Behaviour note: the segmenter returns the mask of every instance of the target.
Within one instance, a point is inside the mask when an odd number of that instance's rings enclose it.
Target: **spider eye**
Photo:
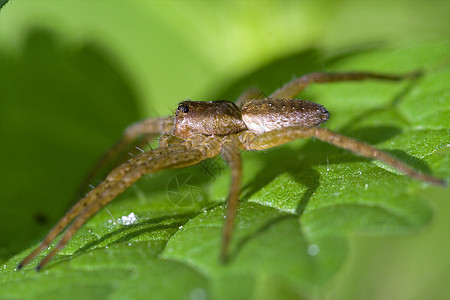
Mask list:
[[[180,110],[184,112],[184,113],[188,113],[189,111],[189,107],[184,105],[180,105],[179,107],[178,105],[178,110]]]

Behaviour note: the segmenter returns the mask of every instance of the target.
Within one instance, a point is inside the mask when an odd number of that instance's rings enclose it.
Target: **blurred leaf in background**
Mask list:
[[[0,0],[0,9],[9,1],[7,0]]]
[[[111,64],[108,55],[93,45],[87,44],[70,47],[47,30],[35,29],[29,33],[21,52],[12,54],[5,51],[0,54],[0,81],[2,81],[0,110],[2,115],[0,122],[0,129],[5,145],[2,150],[2,194],[1,209],[4,213],[0,221],[3,229],[0,238],[4,260],[6,254],[22,249],[37,234],[55,222],[58,214],[62,214],[70,205],[71,198],[75,195],[76,185],[86,173],[87,167],[95,162],[95,155],[99,156],[120,134],[124,127],[139,118],[136,96],[127,83],[121,71]],[[16,230],[20,225],[23,230]]]
[[[424,68],[425,76],[418,81],[398,83],[365,82],[312,86],[300,97],[324,104],[332,114],[327,127],[385,149],[414,167],[444,178],[449,178],[448,132],[450,61],[448,1],[391,1],[387,10],[386,2],[344,1],[265,1],[261,2],[131,1],[15,1],[0,10],[0,132],[4,141],[0,150],[1,217],[0,258],[4,263],[0,281],[0,298],[149,298],[260,298],[394,298],[398,299],[449,298],[445,280],[450,276],[448,191],[426,186],[399,175],[378,163],[368,161],[337,148],[314,141],[300,141],[263,153],[245,153],[242,198],[231,264],[222,267],[217,260],[223,222],[224,202],[229,186],[229,172],[219,158],[191,168],[147,176],[89,222],[43,273],[12,270],[73,203],[73,196],[83,177],[98,157],[116,140],[127,125],[144,117],[170,115],[177,102],[188,97],[195,100],[232,99],[251,85],[269,93],[294,77],[313,71],[369,70],[401,73]],[[194,175],[198,188],[190,205],[175,201],[169,192],[174,178],[185,178]],[[117,219],[135,212],[138,222],[122,226]]]

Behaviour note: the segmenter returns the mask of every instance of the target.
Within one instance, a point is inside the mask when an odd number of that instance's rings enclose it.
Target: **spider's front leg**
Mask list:
[[[446,182],[442,180],[426,174],[420,173],[387,153],[367,144],[339,134],[327,129],[320,127],[288,127],[283,129],[279,129],[263,133],[249,138],[248,134],[243,134],[241,138],[244,146],[247,150],[261,150],[274,147],[299,138],[315,137],[321,140],[342,148],[346,149],[368,158],[376,159],[384,163],[413,178],[441,186],[446,186]]]
[[[135,147],[143,147],[154,139],[158,135],[170,133],[173,123],[173,117],[163,117],[161,118],[150,118],[135,123],[126,128],[120,140],[109,149],[96,163],[85,178],[79,189],[78,196],[80,196],[84,194],[95,176],[111,162],[115,162],[116,166],[129,159],[129,152]]]
[[[223,234],[222,246],[221,250],[220,257],[223,262],[226,262],[228,258],[228,251],[233,231],[238,205],[242,173],[242,164],[239,146],[235,135],[232,135],[222,140],[220,153],[224,159],[229,165],[231,169],[231,186],[227,201],[227,211],[225,224]]]
[[[198,163],[207,157],[200,150],[188,148],[182,145],[176,145],[152,150],[144,153],[131,159],[110,172],[104,181],[91,191],[68,211],[65,216],[61,219],[47,235],[40,245],[18,265],[18,270],[27,264],[35,257],[49,246],[66,227],[68,227],[58,243],[55,247],[40,263],[37,268],[38,271],[51,260],[67,243],[86,221],[144,175],[166,169],[172,169],[190,166]],[[73,221],[72,225],[68,226]]]

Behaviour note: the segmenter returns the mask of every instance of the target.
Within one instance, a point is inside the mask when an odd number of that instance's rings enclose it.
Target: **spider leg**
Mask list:
[[[69,211],[55,226],[48,234],[39,246],[20,263],[18,267],[19,269],[30,262],[34,257],[47,248],[68,225],[74,219],[73,223],[69,227],[53,250],[42,260],[37,269],[41,269],[57,252],[61,250],[72,237],[87,220],[145,174],[157,172],[161,170],[179,168],[194,165],[206,158],[204,154],[200,151],[195,149],[189,149],[184,146],[171,146],[173,147],[160,148],[146,152],[129,160],[128,162],[121,165],[108,174],[106,179],[76,204]]]
[[[415,72],[399,75],[384,74],[363,72],[334,73],[316,72],[317,73],[312,73],[296,78],[285,84],[270,95],[269,98],[278,98],[291,99],[304,90],[310,83],[323,83],[345,81],[358,81],[368,79],[374,79],[396,81],[419,77],[422,72]]]
[[[221,150],[221,155],[230,166],[231,168],[231,186],[227,201],[227,208],[226,219],[223,233],[222,246],[220,256],[221,260],[225,262],[228,258],[228,254],[229,244],[233,233],[234,223],[237,211],[240,189],[242,174],[242,164],[240,152],[235,139],[231,138],[226,138],[222,141]]]
[[[341,135],[330,130],[320,127],[288,127],[288,128],[266,132],[256,136],[252,139],[241,138],[245,148],[248,150],[261,150],[277,146],[293,140],[300,138],[315,137],[321,140],[353,152],[368,158],[376,159],[384,163],[393,167],[399,171],[413,178],[441,186],[446,186],[446,181],[419,172],[385,152],[365,143]]]
[[[238,107],[242,107],[247,101],[257,99],[263,99],[265,98],[265,94],[257,88],[252,88],[245,90],[237,99],[235,103]]]
[[[134,147],[144,147],[147,143],[151,141],[158,135],[166,133],[169,133],[173,125],[173,117],[164,117],[162,118],[150,118],[133,124],[126,128],[121,139],[108,150],[97,162],[88,173],[80,187],[77,196],[83,195],[95,176],[111,162],[115,162],[116,166],[125,161],[129,158],[129,152]]]

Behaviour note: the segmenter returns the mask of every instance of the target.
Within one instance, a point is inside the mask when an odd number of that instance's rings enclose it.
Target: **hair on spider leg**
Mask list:
[[[111,219],[110,220],[112,224],[113,222],[113,226],[114,225],[118,224],[116,223],[116,219],[113,215],[108,209],[108,208],[105,207],[106,212],[110,215]]]
[[[130,153],[131,158],[111,171],[102,182],[80,199],[52,229],[38,246],[18,265],[18,270],[26,265],[47,248],[60,236],[60,240],[42,260],[36,269],[40,270],[65,246],[85,223],[100,210],[133,185],[146,174],[151,174],[159,171],[189,167],[220,155],[227,163],[230,169],[231,183],[226,205],[226,214],[221,246],[218,257],[226,262],[229,255],[229,248],[232,237],[235,219],[238,209],[238,200],[241,194],[242,170],[241,151],[263,151],[302,138],[314,138],[370,159],[375,159],[396,169],[414,179],[445,187],[446,181],[420,172],[386,152],[368,144],[319,126],[328,120],[330,114],[322,105],[304,100],[291,99],[312,83],[319,83],[371,79],[396,81],[402,79],[410,78],[410,74],[396,75],[361,72],[335,73],[316,72],[297,78],[287,83],[264,99],[248,99],[244,97],[239,98],[239,106],[232,102],[224,100],[204,102],[187,100],[180,102],[178,110],[168,117],[148,119],[133,124],[127,132],[133,137],[161,135],[158,148],[142,152],[137,155]],[[119,148],[133,146],[130,135],[125,134]],[[327,170],[331,169],[327,155]],[[256,95],[254,91],[246,96]],[[108,155],[107,161],[114,155]],[[126,149],[122,153],[126,155]]]
[[[146,152],[137,146],[135,146],[135,150],[136,149],[138,150],[142,153]]]

